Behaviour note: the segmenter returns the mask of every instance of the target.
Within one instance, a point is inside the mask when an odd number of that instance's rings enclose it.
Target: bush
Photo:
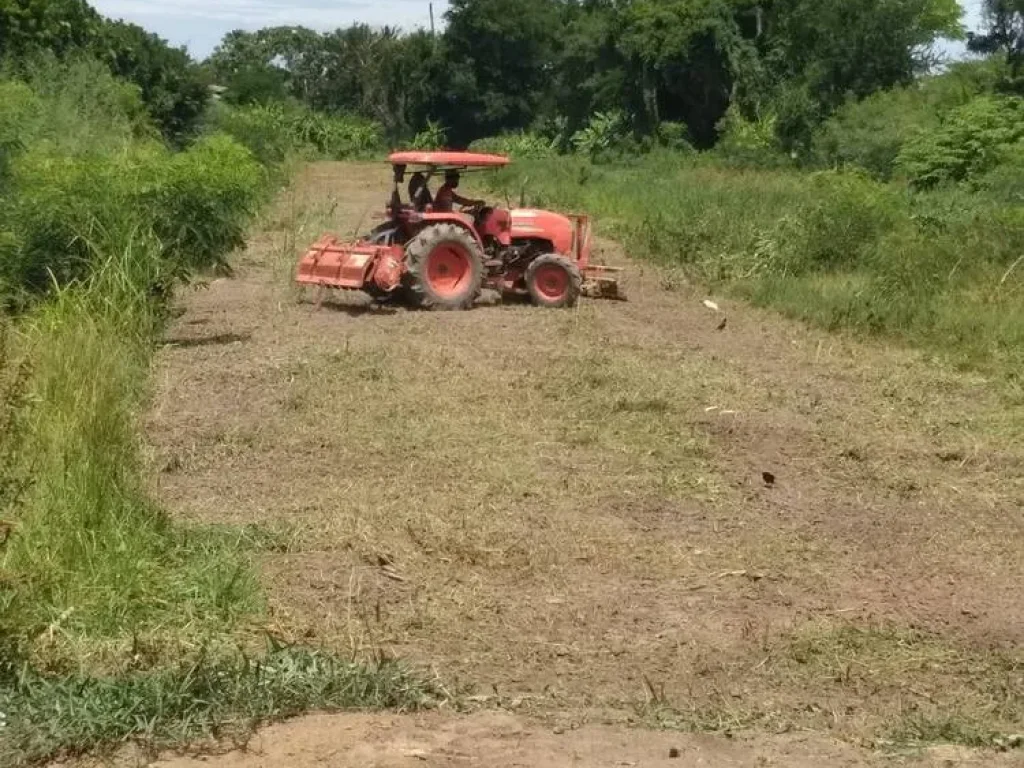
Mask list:
[[[664,121],[658,126],[657,137],[660,144],[667,149],[685,153],[696,152],[690,138],[689,130],[685,123],[678,122]]]
[[[313,112],[303,107],[281,104],[259,105],[233,107],[226,104],[217,104],[210,111],[207,122],[208,130],[228,134],[247,147],[262,164],[270,166],[279,164],[291,154],[308,154],[339,160],[363,155],[380,149],[383,145],[382,131],[379,125],[361,118],[333,116]]]
[[[774,168],[789,164],[788,160],[782,152],[777,136],[778,128],[778,116],[770,111],[753,119],[745,118],[737,105],[733,104],[719,123],[718,128],[720,138],[714,150],[716,157],[730,164],[752,167]]]
[[[992,170],[1020,153],[1020,142],[1024,141],[1024,98],[1014,97],[982,96],[950,112],[938,128],[920,134],[906,143],[897,160],[897,166],[915,188],[926,189],[950,182],[960,182],[971,179]]]
[[[630,144],[629,124],[624,113],[617,111],[595,113],[589,120],[586,126],[571,136],[570,143],[575,152],[593,159],[599,159],[623,150]]]
[[[118,155],[87,154],[76,158],[60,154],[47,147],[31,149],[13,162],[11,181],[15,193],[6,199],[3,214],[10,232],[5,258],[0,265],[0,284],[9,300],[19,305],[50,289],[86,279],[94,271],[96,254],[152,232],[160,241],[154,289],[174,279],[184,279],[195,270],[225,266],[226,255],[241,244],[244,220],[252,213],[263,188],[263,173],[246,149],[227,136],[205,138],[184,153],[174,154],[157,144],[137,145]]]
[[[818,163],[835,167],[854,166],[867,170],[880,179],[889,180],[895,172],[897,159],[907,142],[925,133],[936,130],[950,111],[963,106],[979,95],[991,91],[1000,78],[999,68],[991,62],[958,63],[942,74],[925,78],[912,86],[877,92],[859,101],[849,101],[816,131],[813,143],[813,154]]]
[[[541,158],[550,157],[556,154],[556,140],[547,139],[536,134],[520,132],[481,139],[473,142],[468,149],[473,151],[500,154],[520,159],[529,158]]]
[[[149,170],[140,186],[129,193],[132,206],[148,212],[148,223],[161,244],[161,254],[176,278],[187,278],[193,271],[214,268],[221,270],[227,269],[226,256],[244,244],[245,224],[255,213],[264,188],[265,174],[247,149],[226,135],[220,134],[203,138],[183,153],[165,155]]]
[[[898,89],[893,91],[876,93],[859,102],[849,102],[821,127],[814,139],[813,150],[817,160],[823,164],[834,167],[854,166],[868,171],[881,180],[889,180],[895,171],[896,161],[905,144],[924,130],[934,129],[939,123],[939,113],[922,100],[914,89]]]

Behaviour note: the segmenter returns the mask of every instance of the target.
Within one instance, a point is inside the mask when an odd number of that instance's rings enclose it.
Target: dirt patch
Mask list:
[[[752,739],[635,730],[571,723],[545,727],[508,714],[483,714],[463,718],[433,714],[417,717],[355,715],[311,717],[266,729],[245,751],[215,758],[169,758],[156,764],[164,768],[268,768],[287,765],[291,768],[327,765],[338,768],[395,768],[425,766],[476,766],[550,768],[577,765],[593,768],[675,768],[679,766],[707,768],[806,768],[912,764],[924,767],[1011,766],[1008,755],[974,754],[953,748],[928,751],[910,760],[867,757],[855,749],[821,736],[804,734]]]
[[[630,261],[611,243],[602,243],[602,257],[630,267],[629,302],[583,302],[575,311],[544,311],[518,304],[457,313],[418,313],[340,297],[318,309],[297,300],[288,280],[299,247],[329,228],[344,234],[373,225],[369,215],[386,198],[386,174],[377,166],[320,164],[287,190],[241,260],[238,276],[191,294],[159,357],[157,394],[149,421],[157,492],[174,514],[192,521],[263,525],[287,531],[287,545],[261,555],[277,634],[354,653],[387,652],[434,669],[455,689],[536,715],[571,713],[704,730],[808,728],[850,740],[955,740],[982,743],[992,734],[1021,729],[1024,554],[1024,423],[1011,398],[975,376],[939,368],[916,353],[822,334],[741,305],[710,311],[699,292]]]

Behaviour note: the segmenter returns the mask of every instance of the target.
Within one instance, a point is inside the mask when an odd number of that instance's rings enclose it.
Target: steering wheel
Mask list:
[[[460,206],[460,212],[469,215],[476,215],[480,213],[486,206],[486,202],[481,202],[476,204],[468,206]]]

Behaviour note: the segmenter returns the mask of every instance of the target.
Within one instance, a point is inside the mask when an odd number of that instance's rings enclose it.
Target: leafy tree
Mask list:
[[[452,111],[446,116],[453,142],[467,142],[474,137],[528,126],[550,97],[564,8],[558,0],[453,0],[446,14],[448,24],[444,35],[453,97]]]
[[[20,59],[40,51],[48,51],[60,56],[85,47],[94,37],[102,23],[102,17],[91,8],[85,0],[0,0],[0,58]]]
[[[162,39],[138,26],[118,21],[104,24],[91,47],[97,56],[108,65],[112,73],[138,86],[147,109],[156,125],[167,139],[180,143],[193,134],[208,101],[209,90],[200,70],[183,49],[172,48]]]
[[[947,182],[959,182],[973,178],[998,166],[1007,156],[1020,156],[1024,147],[1024,98],[1014,97],[982,96],[952,111],[936,130],[921,133],[907,142],[896,163],[915,186],[923,188],[931,187]]]
[[[974,51],[990,54],[999,52],[1004,53],[1011,67],[1013,78],[1019,78],[1024,72],[1024,0],[985,0],[984,13],[987,30],[980,34],[971,33],[968,40],[969,47]],[[1017,85],[1024,89],[1024,84],[1018,81]]]
[[[909,84],[934,62],[929,49],[941,37],[962,37],[962,10],[956,0],[777,0],[766,7],[763,32],[757,44],[767,72],[761,85],[768,84],[768,89],[748,96],[748,105],[773,102],[779,117],[780,138],[787,147],[807,146],[815,126],[849,98],[861,98],[882,89]]]

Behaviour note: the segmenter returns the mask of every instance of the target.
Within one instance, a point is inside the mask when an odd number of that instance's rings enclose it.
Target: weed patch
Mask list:
[[[589,211],[605,233],[622,240],[632,254],[671,268],[681,268],[698,280],[828,329],[889,336],[941,353],[951,362],[1014,378],[1022,366],[1024,274],[1019,265],[1024,226],[1013,185],[997,179],[977,193],[959,187],[914,193],[897,184],[884,184],[855,171],[808,174],[794,170],[751,170],[724,167],[713,158],[658,152],[639,162],[598,165],[576,158],[525,160],[494,178],[495,188],[533,205]]]
[[[392,661],[369,665],[345,661],[325,653],[291,648],[274,648],[257,660],[238,653],[215,656],[199,655],[193,659],[146,672],[123,674],[109,678],[74,675],[57,677],[41,675],[25,668],[4,670],[0,688],[0,709],[3,713],[0,755],[5,765],[15,766],[91,751],[111,749],[132,741],[149,750],[210,739],[232,739],[242,744],[258,725],[313,710],[380,709],[415,710],[434,705],[443,698],[443,692]]]

